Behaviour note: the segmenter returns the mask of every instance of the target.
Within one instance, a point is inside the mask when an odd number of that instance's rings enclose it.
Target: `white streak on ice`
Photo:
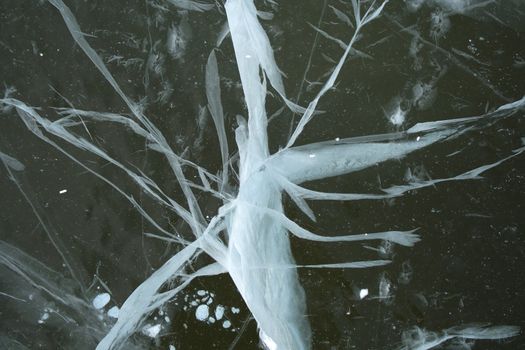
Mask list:
[[[200,12],[208,11],[212,9],[216,5],[212,4],[198,1],[186,0],[167,0],[175,6],[179,8],[184,10],[188,10]]]
[[[519,327],[511,326],[491,326],[487,324],[472,324],[448,328],[440,332],[434,332],[416,327],[412,330],[403,334],[402,345],[398,350],[426,350],[434,348],[447,341],[455,338],[474,339],[472,340],[481,339],[492,340],[509,338],[518,335],[520,330]]]
[[[228,161],[229,152],[228,147],[228,143],[225,129],[223,107],[222,109],[220,83],[219,74],[215,51],[212,51],[209,56],[206,68],[205,80],[206,88],[206,94],[208,102],[208,108],[212,116],[219,140],[220,150],[223,165],[222,168],[222,180],[220,192],[223,192],[223,187],[227,185],[229,164]]]
[[[346,47],[345,51],[332,73],[314,99],[311,101],[291,136],[285,148],[288,148],[292,146],[302,132],[307,123],[313,118],[317,105],[324,94],[333,87],[343,66],[355,43],[358,38],[361,29],[368,23],[378,17],[388,0],[382,3],[377,9],[371,12],[372,7],[368,8],[363,17],[360,16],[360,2],[355,1],[353,2],[356,25],[354,33],[350,41]]]

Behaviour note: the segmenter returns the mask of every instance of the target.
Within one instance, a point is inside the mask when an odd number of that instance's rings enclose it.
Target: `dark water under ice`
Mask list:
[[[313,224],[286,198],[286,214],[307,229],[326,235],[418,228],[423,240],[410,249],[374,241],[363,243],[317,243],[291,239],[294,256],[299,264],[333,263],[350,260],[393,259],[387,267],[358,270],[299,269],[300,277],[306,292],[314,349],[393,349],[400,343],[402,332],[416,326],[436,331],[471,322],[525,326],[525,230],[524,204],[525,174],[523,155],[519,155],[486,172],[481,180],[446,182],[390,200],[350,202],[311,202],[318,221]],[[15,174],[26,199],[2,167],[0,174],[0,239],[36,259],[31,271],[71,294],[91,300],[108,289],[112,299],[101,312],[59,303],[0,259],[0,343],[7,349],[93,349],[96,336],[114,321],[106,315],[110,307],[121,305],[134,288],[179,249],[176,245],[146,237],[142,233],[159,233],[119,193],[28,131],[14,110],[6,109],[0,119],[0,151],[19,160],[26,169]],[[299,144],[404,130],[419,122],[479,115],[522,97],[525,91],[525,6],[519,1],[497,1],[460,12],[439,1],[429,1],[416,10],[409,7],[418,1],[392,1],[387,5],[382,17],[365,28],[356,48],[361,52],[348,59],[335,87],[318,105],[325,113],[315,117],[299,140]],[[167,1],[66,1],[88,39],[129,98],[142,103],[146,115],[157,125],[176,152],[214,172],[221,170],[221,158],[212,119],[208,114],[199,119],[200,106],[205,106],[204,67],[226,18],[221,5],[209,12],[181,11]],[[40,109],[41,115],[56,120],[55,107],[74,107],[86,110],[130,114],[126,106],[72,39],[59,12],[46,1],[0,1],[0,84],[11,96]],[[148,319],[143,333],[160,331],[154,338],[140,333],[134,336],[139,349],[257,349],[259,342],[255,323],[229,276],[198,278],[179,297]],[[447,178],[506,157],[525,142],[524,112],[518,112],[513,116],[393,161],[389,161],[363,171],[307,184],[310,188],[329,191],[366,193],[414,179]],[[351,15],[351,6],[336,0],[280,0],[278,6],[256,0],[258,7],[274,14],[271,20],[261,20],[271,41],[279,67],[286,75],[286,90],[291,99],[306,106],[344,50],[308,25],[312,24],[347,43],[353,32],[334,13],[332,6]],[[164,158],[145,147],[144,141],[117,126],[91,122],[77,131],[130,167],[138,167],[178,201],[184,199]],[[164,229],[187,231],[175,216],[144,195],[121,170],[99,158],[53,139],[87,166],[107,177],[136,199]],[[231,41],[227,36],[217,52],[227,133],[232,150],[236,115],[246,113]],[[291,120],[300,118],[284,109],[269,124],[270,145],[274,151],[286,144]],[[67,248],[87,288],[83,292],[73,280],[41,224]],[[472,349],[525,349],[525,337],[521,335],[506,341],[477,341]],[[213,217],[219,202],[205,196],[198,198],[205,214]],[[278,111],[283,104],[277,95],[268,98],[268,115]],[[213,320],[196,318],[197,306],[205,303]],[[467,349],[466,344],[448,343],[442,348]],[[188,178],[198,176],[188,171]]]

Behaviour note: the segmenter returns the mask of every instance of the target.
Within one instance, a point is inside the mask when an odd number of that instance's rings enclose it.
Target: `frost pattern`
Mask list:
[[[208,107],[217,133],[222,164],[221,173],[217,175],[175,153],[160,131],[147,117],[138,104],[126,95],[102,60],[86,39],[70,9],[60,0],[48,0],[61,14],[74,40],[127,105],[132,116],[67,108],[58,111],[59,119],[52,121],[42,116],[38,109],[8,95],[0,101],[4,110],[15,110],[22,121],[34,135],[51,145],[122,194],[167,240],[181,245],[182,249],[137,287],[120,308],[117,321],[97,345],[98,350],[123,348],[131,334],[141,330],[150,337],[156,337],[161,329],[160,325],[144,324],[146,317],[174,297],[196,278],[226,273],[231,277],[258,325],[262,342],[270,349],[310,349],[312,336],[307,314],[305,293],[299,282],[297,268],[367,268],[387,265],[391,260],[355,261],[332,264],[305,265],[297,264],[292,254],[288,234],[318,242],[347,242],[376,240],[411,247],[421,239],[415,227],[404,231],[364,232],[338,236],[322,236],[303,228],[285,215],[283,205],[283,191],[310,219],[315,220],[315,215],[306,200],[374,200],[398,197],[414,190],[437,185],[441,182],[478,179],[483,173],[524,152],[525,147],[517,148],[512,155],[448,178],[424,179],[409,177],[407,183],[384,188],[379,193],[324,193],[299,186],[305,182],[356,172],[393,159],[400,159],[412,153],[514,115],[525,107],[525,99],[511,102],[483,115],[416,124],[404,132],[351,138],[294,146],[312,118],[316,115],[318,102],[334,85],[350,53],[360,54],[354,47],[365,27],[381,15],[387,2],[365,7],[357,0],[352,0],[353,17],[331,6],[336,17],[354,30],[348,43],[336,39],[344,52],[312,101],[303,109],[286,96],[281,72],[277,65],[269,39],[258,18],[270,19],[271,15],[257,11],[253,0],[227,0],[224,7],[229,28],[220,33],[217,45],[221,44],[230,32],[247,109],[247,117],[238,116],[235,140],[238,152],[238,168],[231,172],[232,162],[221,99],[221,84],[216,53],[212,50],[207,61],[205,82]],[[100,146],[80,136],[74,129],[85,121],[116,124],[145,139],[147,146],[165,157],[187,201],[179,204],[145,174],[116,159]],[[191,229],[194,238],[188,239],[162,228],[134,198],[123,191],[119,186],[93,170],[50,138],[48,134],[105,160],[121,170],[150,197],[181,217]],[[455,327],[436,333],[419,329],[403,338],[403,349],[429,349],[453,338],[482,339],[500,339],[516,335],[519,329],[509,326],[488,327],[483,325]],[[13,247],[3,243],[0,247],[2,263],[24,275],[33,284],[53,295],[61,303],[77,303],[81,309],[89,307],[87,300],[78,300],[41,277],[54,274]],[[302,116],[284,147],[271,155],[268,142],[266,100],[269,85],[274,89],[288,108]],[[211,193],[223,202],[215,217],[208,218],[204,216],[195,194],[196,190]],[[23,193],[15,174],[24,168],[20,161],[0,152],[0,157],[12,179]],[[215,5],[199,1],[169,0],[172,4],[183,10],[210,11]],[[65,248],[53,236],[51,229],[49,235],[74,278],[80,281],[81,269],[73,266]],[[417,82],[413,88],[413,105],[421,107],[433,87]],[[173,27],[169,35],[169,50],[174,58],[180,58],[182,46],[179,30]],[[187,267],[203,251],[216,261],[188,274]],[[432,18],[436,40],[442,37],[448,21],[440,11]],[[396,99],[390,121],[398,127],[405,122],[405,115]],[[380,283],[379,299],[391,298],[390,282],[383,274]],[[460,2],[437,2],[444,8],[453,11],[465,11],[467,6]],[[109,302],[109,294],[103,293],[93,300],[94,307],[99,310]],[[209,307],[201,304],[194,315],[200,320],[208,319]],[[183,171],[187,168],[198,171],[200,185],[187,178]],[[410,280],[411,268],[407,262],[402,280]],[[410,6],[417,10],[424,1],[410,1]],[[366,298],[369,289],[361,289],[360,298]],[[314,28],[328,39],[334,40],[328,33]],[[238,185],[234,191],[230,185],[233,176]],[[222,319],[221,311],[216,311],[216,320]],[[226,320],[222,327],[228,328],[232,325]]]

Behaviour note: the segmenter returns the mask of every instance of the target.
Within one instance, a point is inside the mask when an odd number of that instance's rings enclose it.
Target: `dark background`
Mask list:
[[[394,262],[386,267],[362,270],[300,270],[301,281],[306,291],[315,349],[392,349],[399,345],[401,333],[415,325],[437,331],[465,323],[480,322],[525,326],[525,275],[523,271],[525,252],[523,201],[525,167],[522,154],[484,174],[483,180],[451,182],[412,192],[397,200],[381,201],[310,203],[319,219],[313,224],[286,199],[287,216],[322,235],[419,228],[423,239],[414,248],[394,247],[383,255],[362,246],[380,247],[380,242],[361,244],[322,244],[291,239],[294,254],[299,264],[332,263],[365,259],[392,258]],[[382,17],[365,28],[356,48],[372,57],[351,57],[340,74],[336,88],[322,99],[319,108],[326,112],[309,123],[298,144],[408,129],[417,122],[479,115],[522,97],[525,90],[524,6],[518,1],[499,1],[461,14],[430,1],[414,13],[404,1],[390,1]],[[198,121],[199,106],[205,106],[204,70],[209,53],[226,18],[221,8],[204,13],[179,11],[167,1],[67,1],[92,47],[98,52],[126,94],[135,101],[142,101],[147,116],[158,126],[175,150],[214,173],[221,168],[217,140],[210,115]],[[111,289],[112,301],[108,306],[121,305],[134,288],[179,248],[142,235],[154,230],[120,194],[29,132],[12,109],[0,115],[0,151],[18,159],[27,168],[16,176],[20,185],[50,231],[57,234],[83,272],[83,283],[89,287],[95,274]],[[67,107],[69,103],[80,109],[129,114],[124,104],[72,39],[58,11],[45,1],[0,1],[0,84],[17,89],[9,95],[38,108],[46,118],[57,119],[54,107]],[[256,325],[228,276],[197,280],[163,310],[170,318],[155,341],[138,335],[130,341],[142,348],[212,349],[257,349],[258,340]],[[408,168],[421,179],[449,177],[508,156],[525,141],[523,111],[515,116],[394,161],[353,174],[306,184],[311,189],[342,192],[376,192],[382,187],[403,183]],[[334,66],[326,57],[337,61],[343,51],[337,44],[317,34],[308,24],[321,25],[322,29],[347,43],[353,30],[340,22],[330,7],[334,6],[351,16],[350,7],[339,1],[280,1],[277,7],[258,0],[257,7],[275,14],[271,21],[262,21],[272,43],[278,65],[286,75],[287,95],[305,105],[314,97],[320,86],[302,83],[304,74],[309,82],[319,81]],[[0,294],[0,329],[6,348],[53,349],[91,349],[113,320],[92,310],[94,321],[72,306],[62,305],[5,266],[0,264],[0,291],[25,301]],[[73,282],[28,202],[2,168],[0,175],[0,237],[64,277],[55,283],[87,302],[104,289],[100,281],[83,293]],[[184,199],[164,158],[146,149],[143,141],[122,128],[102,123],[89,123],[89,131],[95,142],[127,165],[139,167],[177,200]],[[217,52],[230,149],[234,149],[235,114],[246,114],[232,46],[228,36]],[[124,173],[100,159],[53,139],[85,164],[102,174],[136,198],[164,228],[181,227],[178,218],[147,198]],[[196,321],[192,302],[200,289],[216,294],[211,309],[218,304],[228,306],[226,315],[233,327]],[[393,126],[386,116],[395,97],[408,101],[419,82],[432,85],[426,100],[412,107],[403,125]],[[290,129],[291,113],[286,111],[270,122],[269,133],[272,151],[284,145]],[[473,349],[525,349],[525,338],[521,335],[508,341],[477,341]],[[181,31],[180,55],[170,55],[166,43],[172,27]],[[218,203],[204,196],[199,198],[204,213],[213,217]],[[443,34],[436,33],[433,20],[440,16],[450,24]],[[409,51],[415,34],[425,40],[415,57]],[[381,281],[390,283],[390,298],[377,299]],[[268,115],[282,107],[279,99],[268,97]],[[37,322],[46,309],[56,310],[45,323]],[[360,288],[369,288],[369,296],[361,301],[357,296]],[[154,324],[163,318],[155,314],[148,322]],[[228,307],[240,307],[239,315]]]

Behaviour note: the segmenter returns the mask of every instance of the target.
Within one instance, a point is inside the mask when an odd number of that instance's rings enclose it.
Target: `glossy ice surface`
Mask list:
[[[517,349],[524,346],[525,276],[522,271],[525,255],[523,206],[525,133],[525,4],[519,0],[413,0],[382,2],[347,0],[204,0],[82,1],[78,0],[4,1],[0,4],[1,28],[0,171],[0,349],[260,349]]]

